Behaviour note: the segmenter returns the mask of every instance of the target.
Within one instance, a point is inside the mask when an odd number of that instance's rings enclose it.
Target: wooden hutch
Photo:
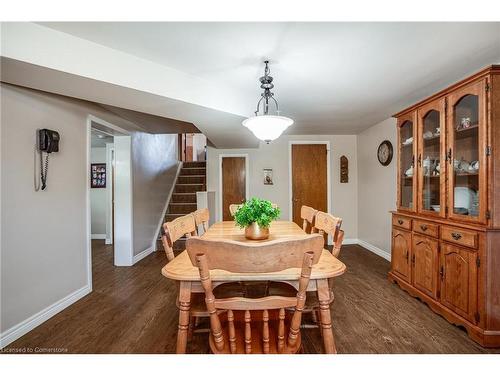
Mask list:
[[[489,67],[466,79],[396,114],[398,135],[398,152],[397,211],[392,212],[392,251],[390,279],[412,295],[422,300],[434,311],[454,324],[464,326],[472,339],[486,347],[500,347],[500,64]]]

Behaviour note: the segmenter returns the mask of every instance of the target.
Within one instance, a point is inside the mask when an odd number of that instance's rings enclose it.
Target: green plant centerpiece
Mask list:
[[[277,206],[272,204],[270,201],[256,198],[252,198],[245,202],[235,213],[234,217],[236,224],[241,228],[245,228],[245,237],[250,239],[259,240],[265,239],[269,237],[269,228],[272,221],[277,219],[280,215],[280,210]]]

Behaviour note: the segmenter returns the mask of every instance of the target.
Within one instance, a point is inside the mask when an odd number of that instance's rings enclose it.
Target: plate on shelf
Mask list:
[[[463,215],[467,215],[469,211],[467,208],[461,207],[454,207],[454,213],[457,214]]]
[[[434,211],[439,212],[440,212],[440,205],[431,205],[431,207]]]
[[[460,208],[467,209],[467,211],[471,208],[475,194],[475,192],[471,189],[467,187],[455,187],[454,190],[454,203],[455,209]]]

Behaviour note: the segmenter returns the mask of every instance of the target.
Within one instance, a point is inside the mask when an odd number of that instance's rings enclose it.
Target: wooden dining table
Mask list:
[[[162,274],[167,278],[178,281],[180,285],[178,298],[179,304],[179,320],[176,353],[186,353],[188,329],[190,318],[190,303],[192,293],[205,293],[200,281],[198,268],[192,264],[186,250],[185,250],[162,268]],[[319,302],[321,327],[325,353],[336,353],[333,335],[330,311],[330,288],[327,280],[342,275],[347,267],[327,250],[323,250],[318,263],[313,265],[309,285],[307,290],[317,292]],[[214,287],[228,282],[241,281],[272,281],[285,282],[297,288],[300,277],[300,268],[290,268],[279,272],[255,273],[235,273],[222,270],[211,270],[210,275]],[[233,221],[215,222],[202,236],[203,238],[216,239],[227,239],[244,242],[253,241],[245,238],[243,229],[238,228]],[[270,235],[268,239],[262,241],[270,241],[276,239],[299,239],[308,236],[296,223],[288,221],[274,221],[270,227]]]

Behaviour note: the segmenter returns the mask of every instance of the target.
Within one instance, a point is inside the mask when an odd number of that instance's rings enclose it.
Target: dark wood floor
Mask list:
[[[65,348],[71,353],[174,353],[177,329],[177,310],[175,306],[176,284],[162,277],[160,270],[166,261],[164,252],[154,253],[132,267],[113,267],[113,247],[103,245],[101,241],[93,241],[93,292],[10,345],[9,348],[34,347],[45,347]],[[336,299],[332,307],[335,339],[339,353],[500,353],[500,350],[488,350],[481,347],[468,338],[464,330],[452,325],[434,313],[424,304],[387,281],[388,262],[357,245],[343,246],[341,259],[347,266],[347,273],[336,280]],[[321,337],[316,329],[304,329],[303,334],[304,353],[322,353]],[[197,334],[188,346],[190,353],[208,353],[207,334]]]

